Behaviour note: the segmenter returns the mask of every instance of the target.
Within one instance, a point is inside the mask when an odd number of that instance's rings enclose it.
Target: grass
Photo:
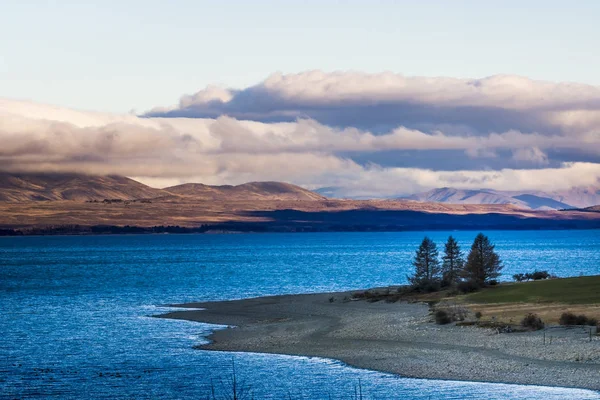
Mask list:
[[[558,324],[562,313],[571,312],[578,315],[583,314],[593,318],[600,318],[600,276],[587,276],[582,277],[555,279],[517,283],[506,283],[493,287],[489,287],[477,292],[462,297],[461,301],[470,309],[475,312],[481,312],[483,316],[483,321],[500,321],[514,326],[529,313],[537,314],[545,323]]]
[[[518,283],[504,284],[493,287],[465,296],[465,301],[469,303],[504,303],[557,303],[574,305],[593,304],[600,304],[600,276],[587,276],[581,277],[556,279]]]
[[[430,293],[417,293],[406,287],[373,289],[352,294],[354,298],[373,302],[381,301],[390,302],[402,301],[415,302],[427,302],[431,305],[441,302],[455,302],[469,309],[474,314],[481,313],[480,319],[481,325],[500,326],[509,325],[517,328],[525,316],[530,313],[538,315],[545,324],[559,324],[560,317],[563,313],[568,312],[578,315],[585,315],[589,318],[600,319],[600,276],[584,276],[586,277],[565,278],[515,283],[503,283],[499,285],[484,288],[477,292],[465,295],[457,294],[451,290],[446,290]]]

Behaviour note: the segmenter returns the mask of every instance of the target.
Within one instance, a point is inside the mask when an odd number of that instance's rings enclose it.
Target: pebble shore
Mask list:
[[[173,312],[159,317],[196,321],[231,326],[227,329],[215,331],[209,338],[211,342],[199,348],[211,350],[255,352],[323,357],[340,360],[352,366],[393,373],[408,377],[509,383],[582,388],[600,390],[600,336],[590,337],[584,328],[551,327],[544,332],[502,333],[474,326],[434,325],[427,305],[419,303],[397,303],[350,301],[351,292],[318,294],[278,296],[222,302],[182,304],[176,307],[205,309]]]

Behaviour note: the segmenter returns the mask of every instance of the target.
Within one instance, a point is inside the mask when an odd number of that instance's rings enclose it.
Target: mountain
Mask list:
[[[163,189],[156,189],[143,184],[132,179],[121,176],[96,176],[72,173],[0,173],[0,201],[7,202],[67,200],[80,201],[88,201],[110,199],[132,200],[137,199],[176,198],[182,197],[193,201],[245,201],[268,200],[327,200],[325,197],[295,185],[279,182],[253,182],[235,186],[212,186],[194,183],[184,184]]]
[[[409,200],[358,200],[330,199],[297,186],[278,182],[253,182],[235,186],[212,186],[200,184],[185,184],[157,190],[134,180],[119,176],[92,176],[72,173],[20,174],[0,173],[0,235],[14,229],[23,229],[32,234],[73,233],[127,233],[156,232],[153,227],[173,227],[167,232],[179,232],[179,226],[197,232],[205,230],[226,231],[286,231],[449,229],[566,228],[600,228],[600,212],[529,210],[520,204],[547,207],[550,200],[534,195],[518,198],[504,197],[489,191],[459,191],[447,188],[430,195],[438,202],[420,202]],[[448,204],[443,201],[450,202],[485,201],[489,204]],[[145,198],[150,201],[119,201],[103,202],[104,199],[136,200]]]
[[[165,188],[164,190],[172,194],[180,196],[192,197],[199,200],[222,201],[245,200],[325,200],[326,197],[295,185],[279,182],[251,182],[235,186],[227,185],[217,186],[213,186],[201,184],[191,183]]]
[[[533,194],[523,194],[512,197],[515,199],[520,200],[527,204],[528,207],[532,209],[557,209],[555,210],[574,208],[572,205],[558,201],[552,198],[537,196]]]
[[[565,190],[549,192],[548,195],[553,199],[561,202],[566,203],[578,208],[582,208],[594,206],[600,204],[600,181],[598,184],[584,187],[577,187]]]
[[[0,173],[0,201],[16,202],[29,201],[41,201],[70,200],[81,201],[111,199],[120,199],[125,200],[155,198],[164,194],[162,190],[153,188],[131,179],[120,176],[94,176],[72,173]]]
[[[576,208],[577,204],[567,203],[558,199],[575,199],[576,195],[569,196],[568,191],[564,191],[562,196],[554,195],[541,192],[508,192],[485,189],[477,190],[464,190],[452,188],[440,188],[406,197],[406,199],[422,202],[432,202],[458,204],[509,204],[524,208],[539,210],[560,209]],[[600,201],[600,194],[597,199]]]
[[[408,199],[423,202],[433,202],[457,204],[512,204],[522,206],[523,202],[508,196],[485,190],[463,190],[451,188],[438,188],[423,193],[412,195],[405,198]]]
[[[580,209],[577,209],[577,211],[590,212],[600,213],[600,205],[595,205],[597,206],[593,206]]]

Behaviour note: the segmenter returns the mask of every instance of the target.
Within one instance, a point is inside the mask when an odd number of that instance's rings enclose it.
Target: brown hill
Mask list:
[[[295,185],[279,182],[251,182],[235,186],[227,185],[217,186],[213,186],[201,184],[191,183],[165,188],[164,190],[172,194],[180,196],[191,197],[198,200],[221,201],[252,200],[297,200],[301,201],[312,200],[325,200],[326,197]]]
[[[33,174],[25,173],[12,174],[6,173],[0,173],[0,201],[10,202],[70,200],[81,201],[112,199],[119,199],[126,200],[154,198],[165,194],[159,189],[155,189],[134,180],[120,176],[93,176],[71,173],[37,173]]]
[[[325,200],[325,197],[295,185],[279,182],[253,182],[235,186],[226,185],[222,186],[212,186],[194,183],[184,184],[163,189],[156,189],[143,184],[132,179],[120,176],[95,176],[71,173],[0,173],[0,202],[45,201],[67,200],[84,201],[111,199],[131,200],[138,199],[167,199],[176,200],[180,198],[196,201],[249,201],[266,200],[277,201],[281,200],[292,201]]]
[[[596,205],[596,206],[587,207],[583,209],[580,210],[582,211],[592,212],[596,212],[600,213],[600,205]]]

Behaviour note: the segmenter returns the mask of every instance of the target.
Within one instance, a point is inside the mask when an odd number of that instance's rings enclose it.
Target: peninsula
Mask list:
[[[329,293],[279,296],[220,302],[181,304],[175,307],[191,308],[189,311],[175,311],[159,317],[203,322],[230,326],[213,332],[209,343],[198,347],[209,350],[254,352],[322,357],[340,360],[352,366],[397,374],[408,377],[573,387],[600,390],[600,336],[591,336],[588,327],[565,327],[552,324],[542,331],[501,333],[496,328],[462,324],[437,325],[433,321],[429,305],[423,302],[383,301],[392,288],[375,290],[382,294],[381,301],[367,301],[363,292]],[[556,288],[556,283],[548,281],[500,285],[500,290],[546,285]],[[494,290],[474,294],[473,303],[482,309],[486,297],[493,299]],[[555,312],[573,307],[580,310],[583,304],[554,303]],[[521,308],[536,307],[533,300],[513,296],[511,301],[525,300]],[[579,284],[590,277],[561,279],[565,285]],[[600,303],[585,306],[595,315],[600,311]],[[486,309],[501,315],[501,311],[492,311],[499,304],[491,302]],[[549,302],[539,303],[548,316]],[[577,301],[597,302],[595,297]],[[468,301],[470,295],[460,301]]]

